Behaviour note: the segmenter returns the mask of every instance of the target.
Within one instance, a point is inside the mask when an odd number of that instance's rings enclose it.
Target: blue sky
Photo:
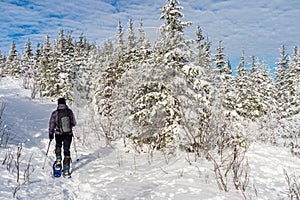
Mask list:
[[[165,4],[165,0],[51,0],[47,1],[33,0],[0,0],[0,49],[3,54],[7,55],[13,40],[16,44],[20,54],[26,41],[30,39],[34,49],[38,41],[43,43],[47,33],[53,41],[58,36],[59,30],[63,28],[66,31],[72,31],[75,38],[82,33],[91,41],[95,41],[100,46],[105,40],[114,38],[116,31],[117,22],[120,18],[124,31],[127,29],[128,19],[131,18],[134,20],[134,26],[138,28],[139,21],[142,17],[144,24],[144,28],[150,38],[155,38],[157,32],[157,28],[164,22],[159,19],[161,13],[160,8]],[[187,38],[194,38],[196,26],[199,24],[204,32],[212,43],[212,52],[221,39],[225,49],[225,53],[234,67],[239,62],[242,50],[245,49],[246,59],[250,62],[250,56],[255,56],[268,65],[273,67],[279,56],[279,48],[283,43],[287,48],[287,52],[291,55],[293,46],[299,46],[300,42],[300,7],[299,0],[250,0],[246,1],[238,0],[182,0],[181,3],[184,8],[182,11],[185,15],[184,21],[190,21],[195,24],[186,30],[186,34]]]

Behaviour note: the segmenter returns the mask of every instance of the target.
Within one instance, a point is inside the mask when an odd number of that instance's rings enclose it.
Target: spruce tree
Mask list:
[[[125,49],[123,37],[124,34],[120,19],[117,26],[116,43],[115,49],[111,43],[107,43],[101,51],[102,55],[98,59],[102,60],[100,68],[101,72],[101,77],[97,80],[97,84],[95,90],[95,102],[97,106],[97,111],[100,116],[111,116],[111,106],[112,101],[111,96],[116,84],[117,79],[124,73],[125,69],[122,68],[123,64],[122,60],[126,54],[125,53]]]
[[[136,39],[133,26],[133,22],[132,18],[129,19],[128,30],[127,46],[127,52],[134,52],[136,47]]]
[[[124,41],[123,36],[124,34],[122,25],[120,19],[118,22],[117,29],[117,33],[116,38],[117,36],[117,41],[116,54],[119,59],[124,53],[124,49],[125,49],[124,45]]]
[[[2,53],[0,50],[0,77],[1,77],[5,76],[6,64],[6,58]]]
[[[42,45],[39,43],[37,43],[36,50],[33,56],[34,63],[33,66],[32,73],[33,71],[33,76],[31,92],[31,98],[34,99],[35,99],[38,94],[41,98],[42,96],[42,89],[41,87],[42,83],[41,78],[42,80],[41,74],[42,76]]]
[[[285,47],[284,45],[281,46],[280,57],[278,61],[275,73],[275,83],[277,91],[276,100],[277,98],[278,108],[278,113],[283,117],[289,116],[288,112],[289,106],[289,99],[290,95],[289,92],[290,88],[288,80],[288,76],[287,74],[289,70],[289,66],[288,64],[289,62]]]
[[[231,73],[231,69],[228,69],[228,65],[226,61],[225,60],[224,47],[223,48],[221,44],[222,42],[223,41],[219,41],[219,44],[217,48],[216,47],[217,54],[216,52],[214,61],[215,65],[215,69],[214,67],[213,71],[216,74],[222,75],[226,74],[230,74]]]
[[[178,0],[166,0],[167,4],[162,9],[162,13],[160,19],[167,20],[159,27],[160,36],[154,47],[154,51],[159,62],[160,62],[166,66],[175,68],[180,67],[187,63],[191,60],[192,52],[190,48],[191,40],[186,40],[184,37],[184,29],[192,24],[191,22],[182,22],[180,19],[184,17],[184,14],[179,11],[183,9]]]
[[[25,89],[29,89],[31,83],[34,75],[33,73],[34,63],[33,55],[31,45],[31,43],[28,39],[28,42],[26,42],[24,51],[23,51],[20,62],[20,66],[19,67],[21,71],[21,75],[23,80],[23,86]]]
[[[252,99],[252,103],[251,108],[249,104],[249,113],[257,113],[253,115],[255,116],[253,117],[260,117],[274,112],[276,104],[275,99],[275,89],[271,75],[267,69],[266,65],[261,63],[257,60],[255,61],[254,55],[252,58],[252,66],[250,75],[251,81],[251,85],[250,87],[252,92],[252,96],[249,96],[248,99]]]
[[[6,65],[6,69],[4,73],[5,74],[14,77],[19,77],[20,73],[21,73],[19,67],[19,60],[18,53],[16,49],[16,46],[14,42],[12,42],[11,47],[7,61]]]
[[[207,75],[211,73],[211,56],[210,47],[211,43],[207,40],[209,39],[203,35],[201,27],[198,24],[196,31],[196,49],[197,51],[196,56],[196,60],[195,64],[199,66],[204,69],[204,70]]]
[[[50,38],[47,34],[46,37],[43,47],[41,57],[41,80],[42,96],[53,97],[56,93],[56,89],[57,85],[56,85],[58,77],[57,64],[57,60],[54,54],[53,48],[50,42]]]
[[[287,86],[286,90],[288,97],[287,102],[288,100],[288,107],[287,111],[289,116],[294,116],[294,115],[299,113],[300,111],[300,99],[299,101],[300,95],[300,86],[299,82],[300,76],[300,72],[299,57],[297,47],[295,46],[293,50],[293,56],[288,64],[288,71],[286,74],[286,82],[287,80],[286,86]]]
[[[138,28],[139,34],[138,39],[138,43],[137,45],[140,50],[141,51],[145,54],[149,52],[146,51],[149,51],[151,47],[150,41],[148,37],[146,35],[145,31],[143,29],[143,22],[141,18],[139,25],[139,30]]]
[[[92,90],[93,72],[95,65],[89,64],[89,58],[91,57],[91,53],[94,51],[92,45],[90,45],[86,40],[84,43],[84,37],[81,35],[79,38],[79,40],[76,45],[74,55],[73,70],[71,73],[73,96],[74,103],[79,106],[83,106],[86,105],[92,101],[91,96],[92,96],[91,91]]]
[[[203,74],[201,67],[191,64],[193,53],[190,46],[192,41],[184,39],[184,28],[191,24],[188,22],[180,22],[183,15],[180,11],[182,8],[177,1],[167,1],[167,5],[163,7],[161,18],[167,21],[160,26],[160,36],[155,43],[153,56],[153,60],[140,64],[125,73],[126,77],[121,78],[125,80],[131,80],[127,82],[133,82],[128,88],[132,88],[131,95],[127,95],[127,101],[130,102],[130,110],[132,122],[127,123],[132,125],[135,129],[128,132],[135,144],[143,146],[151,145],[151,148],[155,148],[174,153],[179,144],[185,145],[187,143],[194,143],[193,139],[197,138],[194,125],[198,123],[193,120],[197,115],[199,103],[207,104],[205,88],[208,84],[200,79]],[[182,128],[186,130],[189,129],[187,135],[178,135],[177,131]],[[139,77],[138,80],[133,80],[129,77]]]
[[[243,49],[242,53],[241,60],[239,64],[238,63],[237,72],[237,76],[242,76],[240,77],[247,75],[247,73],[246,64],[247,64],[245,60],[245,54]]]

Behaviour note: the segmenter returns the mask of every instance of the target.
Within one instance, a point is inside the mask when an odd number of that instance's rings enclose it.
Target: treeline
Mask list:
[[[82,36],[79,37],[78,41],[74,40],[71,33],[65,34],[64,30],[61,30],[57,39],[52,42],[51,43],[50,38],[47,34],[44,44],[38,43],[34,53],[30,39],[25,45],[24,49],[21,54],[18,54],[15,43],[13,41],[8,58],[0,54],[0,72],[2,77],[7,76],[22,78],[24,88],[32,89],[32,98],[34,98],[38,95],[40,97],[52,97],[65,96],[67,99],[72,100],[74,95],[73,88],[78,86],[79,83],[74,81],[80,73],[77,71],[84,71],[87,63],[87,59],[90,52],[96,49],[95,45],[88,43],[86,38]]]
[[[245,120],[261,120],[271,116],[277,119],[289,118],[299,113],[300,77],[300,54],[296,46],[292,54],[289,58],[283,45],[274,76],[269,72],[268,67],[257,59],[253,57],[250,64],[246,63],[245,55],[242,55],[240,64],[237,66],[236,75],[232,75],[232,67],[226,58],[221,41],[213,54],[211,50],[211,43],[203,33],[199,25],[195,31],[195,40],[185,40],[184,29],[192,23],[180,21],[183,17],[182,8],[176,0],[170,0],[162,9],[161,19],[165,21],[159,28],[160,36],[152,45],[143,28],[143,20],[139,22],[138,30],[134,29],[132,18],[128,21],[127,31],[124,31],[120,20],[117,27],[116,40],[109,40],[99,47],[82,35],[78,39],[74,39],[71,32],[66,34],[62,29],[57,39],[51,40],[47,35],[44,43],[38,43],[33,53],[31,41],[27,42],[21,54],[16,51],[16,45],[12,43],[8,58],[0,54],[0,73],[2,77],[9,76],[22,78],[24,87],[32,90],[32,98],[45,97],[55,98],[63,96],[77,105],[94,107],[96,115],[102,120],[102,128],[108,141],[118,137],[131,138],[137,150],[147,144],[150,149],[175,149],[179,146],[201,154],[214,147],[221,134],[223,138],[242,138],[243,132],[235,123]]]

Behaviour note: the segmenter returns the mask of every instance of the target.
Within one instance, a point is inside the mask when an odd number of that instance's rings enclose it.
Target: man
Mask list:
[[[63,175],[66,176],[70,174],[70,171],[69,173],[71,159],[70,154],[70,148],[72,140],[73,135],[72,128],[76,125],[76,121],[72,110],[67,107],[65,98],[59,98],[58,101],[58,105],[56,110],[52,112],[51,117],[49,123],[49,138],[51,142],[54,138],[54,134],[55,135],[56,145],[55,151],[57,164],[56,162],[56,167],[60,168],[61,166],[62,157],[61,152],[61,148],[63,147],[64,158],[63,161]]]

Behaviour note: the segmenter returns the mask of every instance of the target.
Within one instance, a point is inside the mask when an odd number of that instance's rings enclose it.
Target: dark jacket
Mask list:
[[[61,134],[59,129],[58,126],[58,110],[64,109],[69,109],[70,114],[70,118],[72,127],[74,127],[76,125],[76,121],[73,113],[71,109],[70,110],[66,104],[58,104],[57,109],[57,110],[53,111],[50,118],[49,125],[49,134]]]

